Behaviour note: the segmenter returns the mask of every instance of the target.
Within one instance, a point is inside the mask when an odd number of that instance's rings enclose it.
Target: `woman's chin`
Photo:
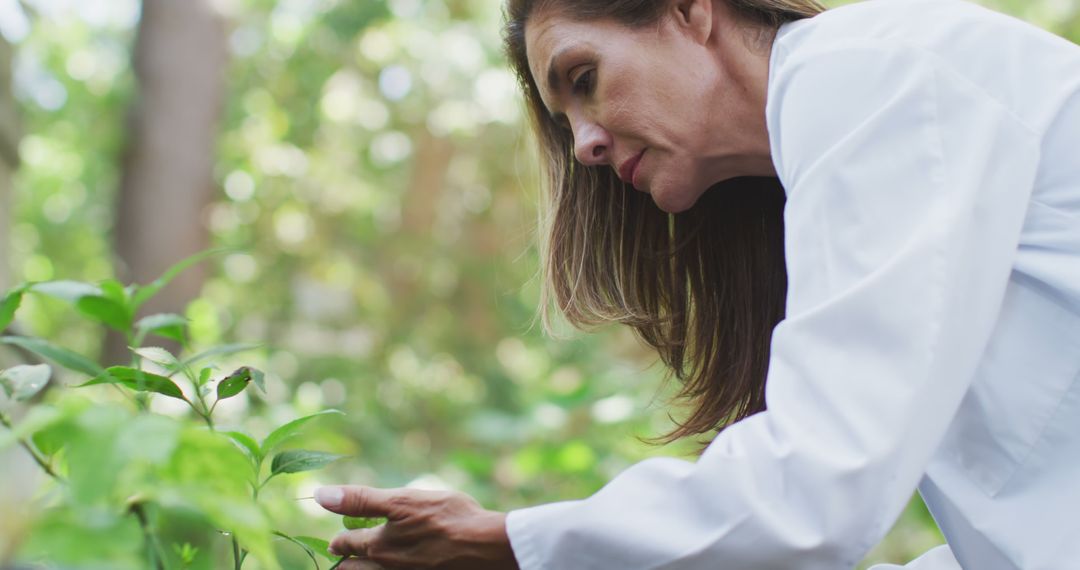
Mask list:
[[[659,209],[670,214],[675,214],[686,211],[692,207],[700,196],[700,193],[687,192],[661,186],[659,187],[650,189],[648,192]]]

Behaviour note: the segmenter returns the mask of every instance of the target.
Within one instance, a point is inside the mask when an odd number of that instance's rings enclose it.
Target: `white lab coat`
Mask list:
[[[722,431],[696,463],[661,457],[632,466],[591,498],[512,511],[506,527],[522,570],[846,569],[854,567],[889,530],[917,485],[949,542],[908,566],[922,570],[1028,570],[1080,568],[1080,226],[1080,47],[1031,26],[958,0],[876,0],[832,10],[822,16],[782,26],[772,49],[767,117],[774,164],[788,194],[785,217],[789,287],[786,318],[774,331],[766,391],[768,409]]]

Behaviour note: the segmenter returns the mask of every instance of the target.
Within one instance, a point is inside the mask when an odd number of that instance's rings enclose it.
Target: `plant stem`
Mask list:
[[[131,505],[130,510],[137,518],[143,531],[146,544],[152,566],[157,570],[165,570],[164,561],[164,557],[159,543],[150,526],[144,503],[136,502]]]
[[[39,451],[28,441],[19,437],[17,441],[29,454],[40,467],[51,477],[61,483],[66,482],[59,474],[54,471],[45,457],[41,455]],[[15,431],[8,418],[0,412],[0,424],[10,430]]]
[[[234,561],[234,570],[241,570],[242,566],[243,558],[241,557],[239,545],[236,536],[234,532],[232,535],[232,546]]]
[[[202,409],[194,402],[184,397],[184,401],[188,403],[190,408],[198,415],[202,418],[207,425],[210,431],[215,431],[215,427],[211,418],[210,413],[204,411],[205,407],[204,403]]]

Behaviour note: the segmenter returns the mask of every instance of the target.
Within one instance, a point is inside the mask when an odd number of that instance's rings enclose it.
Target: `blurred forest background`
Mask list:
[[[268,372],[269,394],[231,399],[230,413],[275,421],[331,406],[348,412],[336,445],[355,456],[308,482],[448,486],[471,493],[488,507],[504,509],[586,496],[636,460],[659,454],[687,456],[694,445],[651,446],[639,441],[670,428],[660,365],[624,330],[613,328],[560,341],[546,338],[532,320],[540,297],[534,241],[538,170],[516,87],[499,52],[500,4],[493,0],[0,0],[0,193],[0,285],[54,279],[149,281],[171,263],[210,246],[235,248],[178,280],[149,312],[173,311],[188,315],[196,342],[255,341],[267,344],[259,363]],[[28,299],[16,327],[91,354],[120,354],[125,348],[44,299]],[[984,3],[1080,41],[1080,0],[988,0]],[[867,561],[906,561],[942,539],[916,500],[889,537]]]

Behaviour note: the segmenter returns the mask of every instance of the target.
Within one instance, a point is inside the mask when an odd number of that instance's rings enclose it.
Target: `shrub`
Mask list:
[[[31,528],[15,559],[21,564],[40,563],[70,567],[181,569],[199,567],[219,568],[226,563],[239,570],[247,560],[264,569],[281,568],[276,543],[290,543],[305,554],[315,568],[331,564],[325,539],[282,533],[276,523],[296,513],[295,501],[287,497],[260,497],[260,492],[274,478],[322,468],[344,456],[326,451],[293,448],[289,446],[309,423],[341,412],[327,410],[279,425],[260,440],[243,431],[219,429],[214,420],[219,403],[253,389],[265,391],[263,372],[247,365],[228,372],[218,369],[217,362],[259,348],[250,344],[221,345],[192,354],[185,317],[174,314],[156,314],[135,319],[141,307],[184,269],[208,256],[212,251],[184,260],[148,286],[124,285],[114,280],[93,284],[69,281],[26,283],[7,292],[0,301],[0,329],[7,329],[26,295],[42,295],[67,301],[81,316],[118,332],[132,349],[129,365],[109,367],[45,339],[5,334],[0,340],[34,362],[14,366],[0,372],[0,386],[8,401],[0,410],[0,448],[20,445],[51,479],[43,495],[35,498]],[[183,402],[189,413],[168,416],[151,410],[152,401],[165,398]],[[165,339],[181,348],[174,352],[153,344],[153,339]],[[77,381],[66,387],[60,380],[61,374]],[[12,413],[22,411],[17,422]]]

